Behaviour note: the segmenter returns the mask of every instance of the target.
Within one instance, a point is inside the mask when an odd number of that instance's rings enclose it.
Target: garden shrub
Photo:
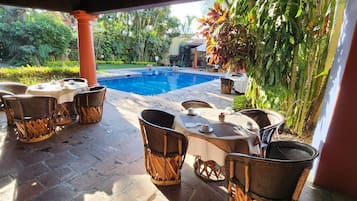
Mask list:
[[[29,85],[30,85],[43,82],[48,82],[52,80],[56,80],[67,77],[79,77],[79,68],[77,67],[45,67],[29,66],[25,66],[27,67],[22,67],[12,68],[2,67],[1,70],[0,77],[0,81],[11,81],[23,83]]]
[[[154,65],[156,64],[156,62],[144,61],[135,61],[131,62],[132,64],[141,65],[145,65],[149,64]]]
[[[110,61],[98,60],[95,62],[98,64],[115,64],[119,65],[124,64],[124,62],[120,60],[116,61],[114,60]]]
[[[250,103],[250,102],[246,96],[244,95],[239,95],[241,96],[236,96],[233,101],[232,106],[235,112],[236,111],[242,110],[245,109],[250,108],[253,106]]]
[[[47,62],[46,61],[45,66],[50,67],[77,67],[79,66],[79,62],[77,61],[50,61],[52,62]]]

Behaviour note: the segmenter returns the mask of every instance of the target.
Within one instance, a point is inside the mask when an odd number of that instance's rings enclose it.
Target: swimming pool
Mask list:
[[[155,95],[190,86],[214,80],[219,78],[219,76],[197,74],[178,72],[174,72],[170,69],[162,69],[158,70],[140,70],[142,71],[132,70],[133,74],[125,76],[113,78],[106,78],[98,80],[100,85],[103,85],[109,88],[141,95]]]

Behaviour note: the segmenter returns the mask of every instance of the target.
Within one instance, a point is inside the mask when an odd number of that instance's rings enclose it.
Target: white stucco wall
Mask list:
[[[340,85],[345,68],[346,63],[349,52],[351,42],[354,28],[355,24],[357,20],[357,0],[347,0],[344,12],[344,17],[343,22],[341,26],[341,31],[339,39],[338,44],[334,58],[328,82],[321,112],[314,134],[312,145],[317,148],[320,153],[325,141],[334,109],[338,94]],[[314,167],[311,173],[312,179],[314,179],[316,173],[317,165],[320,159],[316,159]]]

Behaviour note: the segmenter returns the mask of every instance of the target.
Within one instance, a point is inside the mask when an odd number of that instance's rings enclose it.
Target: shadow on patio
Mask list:
[[[226,195],[224,191],[220,193],[212,189],[194,175],[192,168],[186,163],[183,169],[182,186],[158,188],[150,182],[150,178],[145,172],[142,140],[137,125],[132,125],[113,105],[106,103],[102,122],[90,125],[81,125],[75,124],[65,127],[50,139],[38,143],[24,144],[16,141],[16,137],[14,131],[6,126],[6,117],[2,111],[0,118],[1,130],[0,137],[1,141],[0,178],[0,200],[93,200],[158,200],[187,200],[191,199],[200,200],[197,196],[207,196],[215,201]]]
[[[188,200],[192,201],[199,200],[227,200],[226,182],[205,183],[195,175],[192,165],[194,158],[188,154],[182,169],[182,185],[166,187],[158,187],[151,183],[150,178],[145,171],[143,152],[143,145],[137,117],[138,111],[144,108],[157,107],[173,112],[179,112],[179,101],[174,99],[180,91],[154,97],[143,97],[117,91],[109,90],[107,99],[104,108],[103,120],[97,124],[85,125],[74,124],[67,126],[49,139],[38,143],[26,144],[17,142],[14,131],[6,126],[6,118],[4,113],[0,112],[0,200],[79,200]],[[308,181],[299,199],[304,201],[313,200],[331,201],[336,200],[349,200],[349,199],[313,186]],[[181,99],[189,98],[187,94],[194,95],[201,92],[198,87],[209,88],[213,90],[205,92],[205,96],[213,103],[219,99],[223,106],[227,105],[233,96],[221,96],[219,93],[218,80],[203,85],[194,87],[187,90],[186,95],[180,95]]]

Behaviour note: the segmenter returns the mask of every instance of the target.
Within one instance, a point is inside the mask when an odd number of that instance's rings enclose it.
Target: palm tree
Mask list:
[[[198,17],[194,16],[191,16],[187,15],[186,17],[185,15],[185,19],[183,23],[183,24],[180,25],[181,33],[184,34],[192,34],[193,32],[191,28],[193,20],[194,20]]]

